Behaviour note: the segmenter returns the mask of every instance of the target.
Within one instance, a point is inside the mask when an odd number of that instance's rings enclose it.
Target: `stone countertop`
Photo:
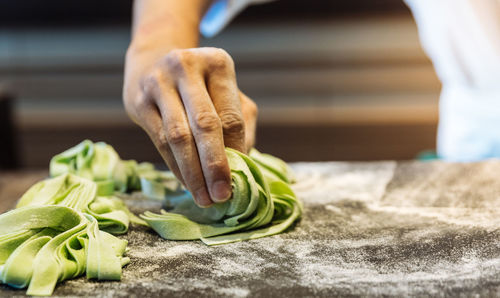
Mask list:
[[[54,296],[144,297],[228,296],[394,296],[500,296],[500,160],[468,164],[404,162],[343,163],[335,162],[292,164],[299,182],[293,187],[304,203],[305,212],[301,221],[283,234],[266,238],[212,247],[208,247],[199,241],[165,241],[146,228],[132,227],[125,237],[129,242],[131,263],[123,269],[122,282],[106,282],[88,281],[84,277],[64,282],[55,289]],[[46,176],[45,172],[0,175],[0,207],[13,206],[5,199],[17,197],[36,180]],[[132,211],[159,210],[159,203],[134,195],[124,198]],[[0,296],[23,296],[25,291],[0,286]]]

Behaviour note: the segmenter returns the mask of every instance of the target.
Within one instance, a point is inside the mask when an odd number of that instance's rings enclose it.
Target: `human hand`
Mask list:
[[[233,60],[226,51],[215,48],[174,49],[155,63],[147,63],[153,59],[144,53],[138,54],[130,50],[127,54],[127,59],[124,89],[124,102],[128,115],[146,131],[167,164],[177,177],[193,195],[198,206],[207,207],[215,203],[228,200],[231,195],[231,182],[230,171],[224,148],[226,146],[246,153],[254,144],[257,110],[255,103],[242,93],[237,86]]]

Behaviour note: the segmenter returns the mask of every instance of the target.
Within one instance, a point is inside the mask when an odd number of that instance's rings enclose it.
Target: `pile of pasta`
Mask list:
[[[292,173],[287,164],[278,158],[253,150],[247,155],[226,147],[226,152],[231,170],[233,196],[229,201],[216,204],[209,208],[200,208],[171,172],[156,170],[152,164],[121,159],[109,144],[86,141],[53,157],[50,163],[50,178],[33,185],[20,199],[15,209],[0,215],[0,282],[18,288],[27,288],[27,295],[51,295],[57,283],[86,274],[87,278],[102,280],[120,280],[123,267],[131,260],[125,256],[128,242],[115,236],[127,233],[130,223],[151,227],[162,238],[169,240],[194,240],[199,239],[208,245],[216,245],[268,236],[283,232],[299,219],[302,213],[302,206],[290,186],[294,182]],[[148,198],[164,201],[166,208],[159,213],[146,212],[138,217],[129,211],[119,194],[139,191]]]

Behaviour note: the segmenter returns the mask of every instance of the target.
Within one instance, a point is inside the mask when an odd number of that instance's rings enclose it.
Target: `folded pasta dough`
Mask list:
[[[84,140],[83,142],[53,157],[50,162],[50,175],[53,177],[69,173],[95,181],[98,187],[97,191],[98,195],[105,196],[112,195],[115,191],[122,193],[134,191],[141,191],[146,197],[162,200],[167,194],[177,192],[182,190],[182,186],[171,172],[156,170],[152,164],[144,162],[139,164],[134,160],[122,160],[112,146],[102,142],[93,143],[89,140]]]
[[[149,225],[163,238],[173,240],[190,240],[199,239],[208,245],[213,245],[258,238],[280,233],[292,225],[302,215],[302,205],[289,186],[294,180],[291,170],[285,162],[273,156],[261,153],[254,149],[247,155],[226,147],[226,153],[231,171],[232,187],[232,199],[208,208],[198,208],[189,192],[184,189],[171,172],[158,171],[151,164],[122,160],[110,145],[86,141],[52,158],[50,165],[51,178],[35,184],[22,196],[14,210],[0,215],[0,282],[19,288],[28,287],[27,295],[51,295],[57,282],[76,277],[86,273],[87,278],[96,278],[100,280],[120,280],[121,268],[130,261],[124,255],[128,242],[111,235],[126,233],[130,222]],[[139,190],[148,197],[163,200],[170,209],[159,214],[146,212],[139,218],[132,214],[121,200],[114,194]]]
[[[69,207],[81,212],[87,213],[97,219],[99,227],[103,230],[115,234],[122,234],[127,232],[130,221],[141,224],[146,224],[130,212],[121,199],[114,196],[97,196],[97,184],[91,180],[71,174],[64,174],[57,177],[41,181],[32,186],[21,198],[18,202],[16,208],[27,206],[56,205]]]
[[[42,206],[38,205],[21,207],[0,215],[0,278],[1,282],[17,288],[28,287],[27,295],[51,295],[57,282],[79,276],[86,272],[88,277],[103,280],[119,280],[121,276],[121,268],[129,262],[128,258],[123,256],[127,244],[127,240],[122,240],[97,228],[97,221],[91,216],[65,206],[51,205]]]
[[[288,184],[293,179],[286,163],[274,157],[262,154],[254,149],[249,156],[232,149],[226,147],[226,153],[231,171],[233,196],[226,202],[216,204],[209,208],[199,208],[190,196],[183,196],[176,198],[167,198],[168,205],[172,207],[169,211],[162,210],[161,214],[146,212],[141,216],[162,238],[173,240],[190,240],[199,239],[209,245],[213,245],[264,237],[282,232],[290,226],[302,215],[302,205]]]

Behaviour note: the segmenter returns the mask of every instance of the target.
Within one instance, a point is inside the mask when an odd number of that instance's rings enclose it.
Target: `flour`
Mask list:
[[[485,228],[489,230],[497,229],[500,225],[500,210],[495,209],[483,210],[485,209],[465,208],[432,208],[410,207],[377,206],[376,206],[374,205],[371,209],[379,211],[391,212],[403,216],[417,216],[426,217],[430,220],[435,220],[452,224],[459,225]]]
[[[299,197],[311,204],[325,204],[340,200],[349,199],[370,202],[378,201],[384,193],[386,187],[394,173],[396,162],[388,162],[366,163],[326,162],[318,163],[296,163],[291,166],[296,174],[297,183],[292,187]]]
[[[265,238],[213,247],[208,247],[199,241],[165,241],[146,228],[134,227],[123,237],[129,241],[131,263],[123,269],[123,279],[119,282],[90,282],[83,278],[65,282],[56,288],[55,296],[140,297],[189,297],[193,296],[226,297],[280,297],[384,296],[497,297],[500,292],[500,236],[498,207],[500,186],[500,163],[463,165],[405,163],[397,165],[390,163],[357,163],[295,164],[294,168],[299,178],[305,180],[297,185],[297,191],[303,198],[305,210],[302,220],[283,234]],[[125,200],[135,212],[141,212],[145,202],[135,205],[132,197]],[[0,295],[25,293],[2,287]],[[162,204],[157,202],[149,207],[160,209]]]
[[[251,292],[247,289],[241,288],[223,288],[219,290],[219,292],[220,294],[226,296],[226,295],[232,297],[247,297],[250,293]]]

